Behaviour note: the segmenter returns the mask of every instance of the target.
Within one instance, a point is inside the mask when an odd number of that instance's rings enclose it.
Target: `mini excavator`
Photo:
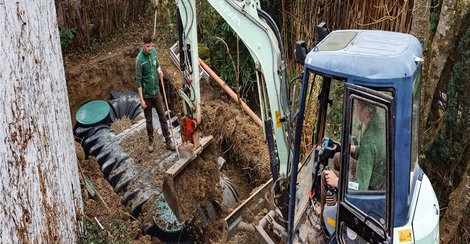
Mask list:
[[[311,216],[319,213],[312,210],[319,201],[322,171],[332,166],[336,154],[339,158],[339,181],[337,189],[329,189],[328,200],[320,214],[321,224],[320,232],[325,240],[330,243],[435,243],[439,241],[439,205],[431,183],[418,164],[419,154],[418,130],[422,59],[422,44],[413,36],[408,34],[374,30],[338,30],[330,32],[324,23],[317,26],[320,42],[308,52],[305,41],[298,41],[295,45],[296,61],[303,66],[303,72],[297,77],[288,81],[286,75],[284,48],[278,28],[272,18],[261,8],[259,0],[207,0],[238,35],[250,52],[255,64],[263,130],[270,154],[271,179],[253,193],[225,218],[225,237],[227,241],[239,231],[252,231],[260,243],[289,242],[308,242],[309,229],[304,227]],[[195,0],[177,0],[179,24],[179,65],[186,79],[180,94],[185,104],[184,131],[185,138],[199,145],[198,140],[193,134],[201,121],[199,75],[199,67]],[[373,111],[380,126],[374,150],[381,151],[380,162],[372,162],[372,171],[362,180],[365,150],[359,150],[353,163],[351,146],[340,145],[366,145],[365,132],[367,128],[359,118],[358,107],[360,103],[367,103],[369,112]],[[301,140],[310,97],[318,101],[313,125],[312,146],[309,151],[301,151]],[[257,223],[251,223],[244,219],[244,213],[249,208],[270,210]],[[378,182],[379,187],[365,186],[363,181]],[[187,164],[174,166],[173,172],[180,172]]]

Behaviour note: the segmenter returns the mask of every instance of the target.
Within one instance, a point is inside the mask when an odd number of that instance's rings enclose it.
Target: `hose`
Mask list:
[[[278,45],[280,50],[281,56],[281,61],[284,62],[285,58],[284,53],[284,49],[282,40],[280,34],[280,32],[276,24],[272,18],[268,13],[261,9],[257,9],[258,14],[265,19],[270,26],[273,30],[275,34],[278,41]]]

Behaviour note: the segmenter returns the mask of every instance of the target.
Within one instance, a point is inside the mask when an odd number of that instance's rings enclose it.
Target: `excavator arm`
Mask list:
[[[285,177],[288,173],[289,147],[288,135],[289,127],[287,89],[282,45],[277,27],[268,14],[261,10],[259,0],[207,0],[238,35],[250,52],[256,66],[256,73],[261,109],[261,116],[264,123],[264,132],[267,139],[270,152],[270,162],[273,179],[277,180],[278,176]],[[191,73],[189,95],[180,92],[188,108],[195,108],[187,113],[199,123],[201,119],[199,73],[193,71],[199,71],[196,18],[196,0],[176,0],[181,21],[180,30],[180,47],[183,54],[180,56],[182,72]]]

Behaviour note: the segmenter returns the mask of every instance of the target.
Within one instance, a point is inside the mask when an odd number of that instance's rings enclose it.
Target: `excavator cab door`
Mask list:
[[[339,194],[338,211],[336,225],[336,238],[339,243],[388,243],[392,241],[393,217],[392,213],[393,203],[393,175],[392,168],[393,156],[392,152],[393,142],[393,97],[382,91],[377,91],[348,83],[345,83],[345,91],[342,144],[341,160],[341,173],[339,185]]]

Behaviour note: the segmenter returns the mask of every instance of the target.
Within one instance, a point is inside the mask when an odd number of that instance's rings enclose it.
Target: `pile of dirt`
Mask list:
[[[123,118],[115,120],[111,125],[111,130],[117,135],[124,131],[125,130],[131,127],[132,123],[132,121],[129,117],[125,116]]]
[[[233,162],[238,167],[242,169],[244,180],[250,182],[253,188],[264,183],[270,178],[269,155],[267,144],[264,139],[262,129],[252,122],[249,117],[234,104],[225,101],[216,96],[221,91],[215,89],[207,83],[202,83],[201,93],[202,95],[202,109],[204,121],[201,126],[202,130],[205,134],[213,134],[216,142],[224,152],[222,156],[227,157],[228,161]]]
[[[211,201],[216,201],[222,204],[222,189],[219,182],[220,176],[217,165],[218,150],[216,149],[214,145],[211,145],[200,155],[193,161],[174,179],[177,199],[178,199],[178,204],[181,210],[181,215],[183,220],[188,220],[192,216],[195,209],[199,206],[206,206]]]
[[[155,160],[157,159],[167,151],[164,141],[163,136],[159,135],[154,129],[154,141],[153,145],[154,149],[151,153],[148,150],[148,137],[146,129],[141,129],[130,136],[126,138],[121,143],[121,145],[125,151],[139,166],[140,172],[147,172],[151,170],[155,167]],[[150,183],[154,186],[161,188],[163,180],[161,176],[163,174],[161,173],[154,175],[154,180]],[[164,168],[168,168],[168,166]]]
[[[254,234],[249,232],[244,231],[240,231],[242,232],[237,233],[233,239],[228,241],[228,244],[236,244],[240,243],[247,244],[258,244],[259,242],[256,238]]]

